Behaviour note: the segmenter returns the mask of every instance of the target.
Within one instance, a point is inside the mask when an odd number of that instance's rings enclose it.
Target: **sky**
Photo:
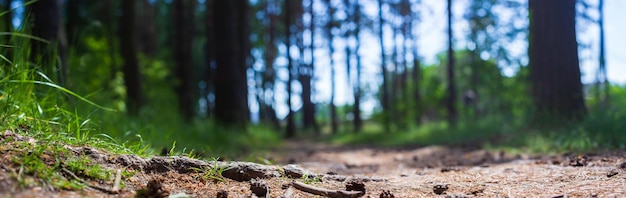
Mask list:
[[[605,29],[607,68],[608,78],[611,83],[626,85],[626,51],[621,49],[626,45],[626,25],[623,20],[626,19],[626,12],[622,9],[626,7],[626,0],[605,0]],[[335,39],[336,52],[333,56],[336,66],[336,84],[332,85],[330,81],[329,57],[325,42],[321,38],[314,43],[321,48],[315,51],[316,61],[316,89],[313,97],[314,102],[329,104],[332,86],[336,87],[335,105],[349,104],[353,102],[352,90],[347,82],[345,64],[346,60],[343,51],[344,41]],[[436,55],[447,49],[446,24],[446,1],[438,0],[422,0],[422,17],[417,34],[419,38],[419,52],[424,64],[437,64]],[[588,50],[580,49],[579,56],[581,61],[582,83],[593,83],[598,65],[599,30],[596,24],[579,24],[577,27],[579,43],[584,43],[590,46]],[[381,81],[380,76],[380,49],[377,36],[370,33],[363,33],[360,38],[362,46],[360,53],[363,59],[363,88],[369,90],[376,90]],[[454,48],[459,49],[466,48],[465,38],[469,28],[467,21],[463,19],[463,14],[466,10],[469,0],[454,0],[453,14],[455,22],[453,26],[455,43]],[[367,114],[372,112],[378,104],[372,92],[363,102],[362,110]],[[378,12],[376,0],[362,1],[364,6],[364,13],[374,15]],[[516,44],[511,45],[510,49],[518,53],[524,54],[527,50],[526,41],[522,40]],[[277,112],[279,119],[287,115],[288,110],[285,104],[278,104]],[[503,67],[503,75],[513,75],[516,71],[516,67]],[[299,109],[302,104],[297,95],[292,99],[294,109]],[[276,93],[277,101],[287,101],[286,93]],[[385,31],[387,45],[391,41],[389,29]],[[285,84],[277,83],[277,87],[280,91],[285,89]],[[278,77],[286,80],[287,74],[284,70]],[[298,94],[301,88],[294,82],[294,89]],[[590,4],[597,5],[597,0],[589,0]],[[598,13],[591,12],[592,16],[597,17]],[[251,104],[251,109],[255,110],[255,104]],[[284,62],[279,60],[277,64]]]

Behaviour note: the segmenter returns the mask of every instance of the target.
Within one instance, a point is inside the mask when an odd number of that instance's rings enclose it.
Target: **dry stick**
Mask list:
[[[282,198],[292,198],[294,197],[294,193],[293,188],[290,187],[286,189],[281,197]]]
[[[299,190],[316,195],[334,198],[354,198],[363,196],[363,192],[359,191],[354,191],[334,190],[330,190],[313,186],[309,185],[299,182],[293,181],[292,184],[293,187]]]
[[[77,176],[72,172],[69,170],[65,168],[62,168],[62,171],[69,175],[76,180],[86,185],[91,188],[110,194],[118,194],[119,192],[120,191],[115,191],[107,188],[95,185],[93,185],[85,181]]]
[[[120,189],[121,179],[122,172],[121,169],[117,169],[116,172],[116,176],[114,181],[114,185],[112,189],[112,191],[119,192]]]

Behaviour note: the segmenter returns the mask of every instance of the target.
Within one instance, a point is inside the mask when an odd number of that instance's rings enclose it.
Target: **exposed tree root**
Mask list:
[[[364,195],[364,192],[360,191],[355,191],[335,190],[331,190],[317,187],[294,181],[293,183],[292,181],[292,186],[297,189],[311,194],[327,197],[334,198],[353,198],[360,197]]]

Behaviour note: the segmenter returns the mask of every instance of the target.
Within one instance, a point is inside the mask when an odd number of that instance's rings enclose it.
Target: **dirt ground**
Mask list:
[[[512,155],[502,152],[488,152],[477,148],[434,146],[423,147],[385,148],[350,146],[333,146],[303,142],[292,142],[269,153],[266,157],[279,163],[275,165],[262,165],[251,163],[227,162],[209,162],[180,157],[155,157],[147,159],[125,155],[116,155],[86,147],[68,147],[74,154],[88,156],[107,169],[133,171],[134,175],[124,178],[122,190],[110,191],[115,186],[113,181],[100,181],[87,178],[80,178],[89,186],[80,191],[56,189],[37,179],[35,175],[25,174],[13,160],[13,156],[21,155],[25,152],[11,145],[19,141],[37,142],[26,137],[10,133],[0,136],[0,197],[165,197],[175,195],[179,197],[263,197],[324,197],[305,192],[312,190],[330,197],[622,197],[626,196],[626,151],[611,151],[578,155],[568,154],[553,156],[536,156]],[[217,181],[206,175],[212,167],[226,167]],[[24,180],[35,181],[38,185],[19,185]],[[64,156],[44,160],[53,164]],[[71,177],[59,170],[59,174]]]

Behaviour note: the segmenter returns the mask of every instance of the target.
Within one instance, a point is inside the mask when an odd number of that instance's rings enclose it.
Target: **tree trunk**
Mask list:
[[[7,12],[6,14],[2,16],[2,24],[4,24],[0,28],[4,28],[2,30],[7,32],[11,32],[13,28],[12,22],[13,16],[13,12]],[[12,0],[5,0],[4,3],[1,8],[3,9],[1,10],[9,10],[11,7]]]
[[[311,100],[313,88],[311,84],[314,74],[315,56],[314,58],[315,44],[314,45],[315,37],[315,22],[314,24],[315,15],[313,10],[314,8],[314,0],[309,0],[309,4],[308,11],[311,17],[310,20],[309,29],[311,32],[310,36],[309,51],[309,55],[310,61],[306,67],[300,71],[300,75],[299,76],[302,87],[303,112],[303,124],[304,128],[314,128],[315,133],[319,133],[318,127],[315,118],[315,105]]]
[[[215,85],[215,118],[219,121],[232,126],[245,126],[248,119],[248,114],[246,72],[246,68],[244,64],[241,50],[240,37],[238,22],[236,15],[237,3],[242,0],[236,1],[214,1],[214,10],[215,18],[221,20],[215,20],[215,38],[220,38],[215,41],[216,50],[216,61],[217,63]]]
[[[576,0],[554,0],[550,1],[540,0],[529,0],[529,9],[531,14],[530,27],[529,58],[530,78],[532,82],[532,91],[537,112],[543,116],[550,115],[557,116],[557,118],[568,119],[576,118],[583,115],[586,111],[584,102],[578,56],[578,48],[575,27],[575,8]]]
[[[239,94],[241,97],[241,103],[244,108],[242,108],[240,114],[245,115],[244,117],[246,121],[250,121],[250,112],[248,106],[248,97],[247,74],[247,70],[252,63],[250,51],[251,51],[250,36],[250,24],[249,22],[251,14],[250,13],[250,6],[248,0],[236,0],[236,9],[235,11],[237,19],[237,27],[236,29],[238,37],[237,40],[238,40],[239,50],[238,50],[240,58],[239,64],[243,72],[239,73],[240,77],[239,78],[243,84],[242,89],[238,90]]]
[[[32,45],[31,57],[33,62],[41,64],[46,69],[49,74],[56,74],[57,80],[60,85],[65,85],[67,72],[66,63],[66,58],[67,42],[61,16],[61,2],[58,0],[41,0],[34,3],[30,6],[33,22],[32,32],[34,36],[50,41],[49,45],[43,42],[33,41]]]
[[[606,67],[605,44],[604,21],[604,0],[599,0],[598,9],[599,15],[598,22],[600,38],[599,43],[599,65],[598,70],[596,73],[596,88],[598,92],[596,97],[598,98],[600,104],[604,105],[608,102],[610,94],[610,87],[607,74]]]
[[[109,79],[112,80],[116,79],[116,77],[118,70],[117,53],[117,46],[115,41],[116,35],[115,17],[112,10],[114,10],[114,4],[113,0],[103,0],[99,11],[100,19],[102,22],[107,45],[108,47],[108,55],[111,61],[111,64],[109,68]],[[107,81],[102,83],[102,87],[106,89],[110,89],[111,84]]]
[[[213,97],[215,93],[215,83],[216,55],[216,50],[215,45],[216,41],[215,34],[215,18],[213,10],[215,0],[205,0],[205,34],[207,41],[205,46],[206,54],[205,59],[206,63],[206,72],[204,76],[204,80],[206,84],[206,88],[205,93],[202,97],[204,97],[207,102],[206,109],[207,117],[212,117],[215,107],[215,102]]]
[[[447,55],[448,59],[447,66],[447,78],[448,82],[447,87],[447,93],[448,95],[446,103],[448,114],[448,122],[451,126],[455,126],[457,119],[456,98],[455,75],[454,67],[455,63],[453,45],[453,41],[452,18],[452,0],[447,1],[448,25],[448,46]]]
[[[120,27],[118,30],[120,41],[121,54],[123,61],[123,77],[127,92],[127,103],[126,103],[128,112],[132,115],[138,115],[140,109],[143,104],[143,98],[140,72],[137,57],[137,50],[135,37],[136,19],[135,11],[136,1],[122,1],[122,14],[119,18],[119,23]]]
[[[153,6],[148,0],[141,0],[140,5],[141,5],[138,10],[139,12],[137,17],[141,23],[139,23],[137,28],[138,32],[135,36],[137,36],[138,46],[139,51],[146,55],[150,56],[154,56],[159,48],[158,43],[158,36],[156,28],[155,20],[155,16]],[[174,0],[173,3],[177,5],[177,1],[184,1],[184,3],[189,3],[188,0]],[[193,10],[189,10],[186,14],[193,15]],[[186,24],[193,24],[192,21],[187,21]],[[179,27],[179,24],[175,24],[173,25]],[[176,8],[174,8],[174,12],[176,12]],[[178,29],[173,31],[179,31]]]
[[[413,89],[413,110],[415,118],[415,124],[421,124],[421,119],[422,113],[424,108],[422,106],[420,89],[421,91],[421,67],[419,57],[417,36],[414,34],[410,34],[410,38],[413,43],[412,49],[413,57],[413,61],[412,80],[414,88]],[[419,14],[417,11],[413,11],[413,18],[414,24],[419,18]],[[416,23],[411,27],[417,28]]]
[[[288,61],[288,72],[287,91],[288,97],[287,101],[287,105],[289,110],[287,117],[286,138],[293,138],[295,135],[295,125],[293,115],[294,117],[294,112],[292,106],[292,85],[293,77],[294,73],[293,68],[292,58],[290,54],[292,34],[291,31],[292,25],[291,20],[292,16],[291,7],[292,0],[285,0],[285,44],[287,48],[286,52],[286,56]]]
[[[334,48],[333,44],[334,36],[332,32],[332,28],[334,27],[334,9],[330,0],[326,0],[328,11],[329,17],[329,21],[326,27],[326,31],[328,40],[329,55],[331,72],[331,89],[330,108],[331,130],[333,134],[338,133],[338,122],[335,103],[335,83],[336,85],[335,78],[335,68],[333,55],[334,53]]]
[[[275,43],[276,41],[276,29],[277,17],[276,13],[270,11],[273,10],[277,10],[276,5],[277,3],[273,0],[267,0],[266,9],[266,16],[265,18],[267,21],[264,32],[268,35],[264,37],[268,40],[265,43],[264,55],[265,69],[262,75],[262,87],[264,94],[263,101],[264,103],[260,106],[263,106],[264,111],[260,115],[262,120],[271,122],[277,129],[279,126],[279,122],[274,107],[275,101],[275,89],[276,73],[274,67],[274,63],[277,55],[277,51]]]
[[[193,12],[195,4],[192,0],[177,0],[173,2],[174,6],[175,43],[174,47],[175,71],[178,83],[175,87],[178,99],[180,113],[185,120],[188,121],[195,115],[195,101],[194,76],[192,61],[193,57],[192,52],[193,38],[194,34],[193,25],[194,17]]]
[[[400,95],[399,91],[400,87],[399,75],[398,71],[399,71],[400,64],[398,60],[399,58],[397,39],[398,38],[397,29],[394,25],[390,23],[392,31],[392,41],[390,44],[392,45],[391,58],[392,71],[389,77],[389,81],[391,86],[389,90],[389,107],[387,110],[388,115],[390,119],[390,124],[395,127],[397,127],[399,122],[399,118],[401,117],[398,112],[399,112],[399,103]]]
[[[361,7],[358,0],[354,2],[355,15],[354,22],[356,23],[355,28],[354,35],[356,42],[355,50],[356,64],[356,69],[355,73],[356,79],[353,90],[354,94],[354,107],[353,111],[354,121],[353,119],[354,129],[355,133],[359,133],[362,127],[361,108],[361,72],[362,68],[360,52],[360,40],[361,16],[362,18],[361,11]]]
[[[1,22],[0,22],[2,25],[0,31],[7,32],[12,32],[13,30],[13,26],[12,22],[13,16],[13,12],[7,12],[5,15],[1,16]],[[13,49],[2,48],[1,51],[2,55],[3,55],[10,60],[14,59],[13,58]],[[12,0],[5,0],[3,5],[1,6],[2,10],[9,10],[11,6]],[[10,42],[11,38],[7,36],[3,36],[5,37],[0,38],[0,42],[4,44],[11,44]]]
[[[67,17],[66,25],[67,35],[66,35],[68,40],[70,44],[74,46],[77,42],[77,38],[76,36],[81,27],[82,24],[79,22],[85,17],[81,17],[79,13],[81,9],[85,9],[85,6],[80,4],[86,1],[74,0],[67,0],[66,4],[65,13]]]
[[[384,42],[383,35],[384,37],[383,30],[384,22],[382,9],[383,5],[383,0],[378,0],[378,11],[379,9],[378,17],[379,25],[378,29],[381,52],[381,67],[380,67],[382,74],[382,91],[381,95],[382,99],[381,104],[383,115],[383,120],[386,131],[390,131],[390,122],[388,112],[389,108],[388,85],[386,65],[385,47]]]

